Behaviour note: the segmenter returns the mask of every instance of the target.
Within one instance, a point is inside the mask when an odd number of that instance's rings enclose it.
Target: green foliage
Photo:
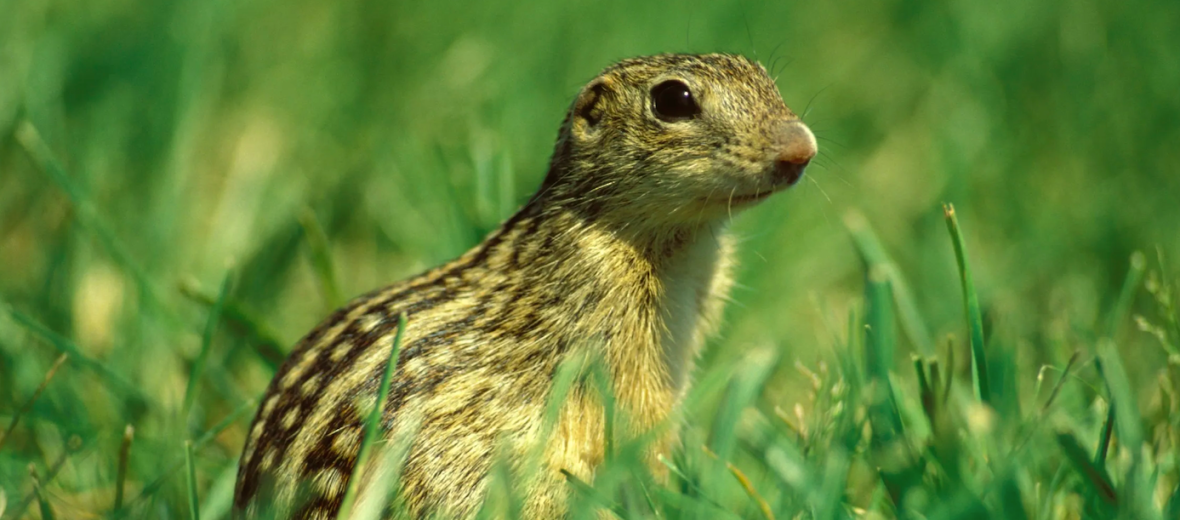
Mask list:
[[[370,459],[371,453],[381,434],[381,419],[388,397],[390,384],[395,373],[402,340],[407,324],[405,313],[398,316],[397,330],[388,359],[385,366],[377,395],[364,425],[364,433],[348,488],[344,497],[340,512],[340,518],[352,518],[351,513],[354,507],[361,473],[366,470],[366,466],[373,463]],[[377,463],[384,462],[382,458]]]
[[[227,518],[239,454],[259,395],[292,343],[342,300],[452,258],[478,241],[538,186],[563,112],[580,85],[616,58],[665,51],[732,51],[758,58],[776,75],[785,99],[818,134],[821,152],[804,183],[737,218],[742,267],[723,335],[708,346],[682,410],[682,448],[661,462],[669,481],[652,478],[639,463],[645,439],[611,439],[610,458],[592,482],[571,482],[576,518],[595,518],[593,507],[608,507],[624,518],[1028,518],[1180,518],[1180,287],[1177,276],[1180,185],[1179,3],[1173,1],[819,2],[402,2],[275,0],[155,2],[0,2],[0,433],[0,518]],[[486,519],[520,511],[522,487],[503,461],[493,469]],[[585,369],[581,365],[558,371],[550,416]],[[941,202],[953,202],[961,228],[943,220]],[[372,452],[396,463],[404,453],[395,448]]]

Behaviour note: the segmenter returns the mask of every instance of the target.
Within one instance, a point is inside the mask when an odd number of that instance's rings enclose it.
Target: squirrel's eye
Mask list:
[[[701,112],[700,108],[686,84],[676,80],[668,80],[657,85],[651,90],[652,107],[655,114],[661,119],[667,121],[681,121],[693,118]]]

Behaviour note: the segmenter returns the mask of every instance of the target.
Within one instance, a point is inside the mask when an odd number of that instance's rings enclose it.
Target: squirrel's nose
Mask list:
[[[777,179],[792,185],[801,178],[805,168],[809,162],[817,153],[817,145],[814,135],[802,122],[795,120],[784,125],[780,138],[780,148],[775,160],[775,170]]]

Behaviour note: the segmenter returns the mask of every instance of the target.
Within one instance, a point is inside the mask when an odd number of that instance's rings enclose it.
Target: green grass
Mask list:
[[[338,515],[342,518],[352,518],[352,513],[355,503],[360,477],[368,465],[373,463],[370,459],[373,446],[381,435],[381,418],[388,396],[390,383],[395,372],[401,347],[402,338],[407,325],[407,320],[404,313],[399,315],[396,335],[382,377],[376,398],[364,425],[364,433],[350,480]],[[378,463],[385,462],[382,458]]]
[[[737,218],[741,266],[722,335],[708,344],[682,412],[684,447],[663,462],[671,481],[660,485],[633,462],[642,443],[612,439],[610,460],[593,482],[572,483],[577,518],[592,518],[591,503],[631,518],[1129,518],[1180,519],[1180,233],[1180,122],[1179,3],[1167,0],[919,3],[911,0],[808,2],[418,2],[318,1],[164,2],[0,2],[0,433],[0,518],[227,518],[237,461],[258,396],[293,342],[344,299],[450,259],[478,241],[538,186],[564,111],[580,85],[616,58],[663,51],[732,51],[758,58],[776,73],[783,96],[819,136],[821,152],[804,183]],[[484,518],[520,510],[520,492],[505,464],[498,464]],[[564,396],[579,371],[560,374],[553,394]],[[954,204],[956,223],[943,218],[942,203]]]

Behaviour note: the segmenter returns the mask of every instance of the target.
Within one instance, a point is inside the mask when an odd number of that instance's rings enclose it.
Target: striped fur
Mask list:
[[[557,366],[570,357],[589,353],[605,360],[628,435],[638,435],[671,418],[677,402],[684,393],[698,348],[717,325],[730,282],[731,248],[725,229],[730,214],[785,186],[775,177],[774,162],[783,147],[781,127],[799,124],[760,65],[729,55],[663,55],[624,61],[606,70],[582,90],[564,121],[546,180],[534,198],[482,243],[453,262],[357,298],[325,320],[301,340],[270,384],[253,423],[241,459],[234,504],[239,517],[253,518],[262,509],[275,505],[281,518],[335,518],[361,441],[361,418],[372,408],[401,312],[410,318],[383,421],[385,439],[413,438],[400,482],[401,497],[414,513],[470,518],[480,507],[496,446],[507,445],[518,472],[534,446],[544,442],[542,472],[527,482],[526,518],[555,518],[564,513],[567,493],[560,469],[591,482],[603,455],[603,410],[593,393],[575,387],[549,437],[542,438],[542,417]],[[668,125],[651,115],[650,87],[668,77],[689,83],[703,110],[698,120]],[[676,441],[674,427],[653,443],[650,456],[670,450]],[[371,474],[361,478],[362,495],[375,492]]]

